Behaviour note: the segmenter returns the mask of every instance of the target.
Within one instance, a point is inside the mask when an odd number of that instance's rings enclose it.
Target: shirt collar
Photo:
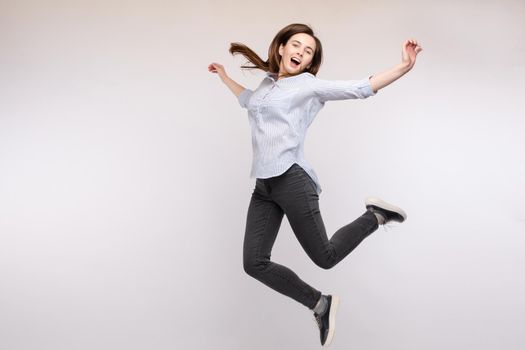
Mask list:
[[[297,75],[292,76],[284,78],[282,78],[279,80],[277,80],[278,74],[279,73],[267,72],[266,71],[265,76],[276,82],[280,82],[287,79],[302,76],[306,74],[312,74],[308,72],[303,72]]]
[[[270,78],[275,81],[276,81],[277,77],[278,77],[278,73],[268,72],[265,73],[266,77]]]

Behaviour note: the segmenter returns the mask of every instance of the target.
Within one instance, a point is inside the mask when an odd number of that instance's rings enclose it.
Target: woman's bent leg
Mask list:
[[[276,291],[292,298],[311,309],[315,306],[321,295],[321,292],[302,281],[293,271],[286,267],[270,260],[272,248],[281,224],[284,213],[280,206],[275,203],[270,197],[266,186],[263,180],[257,179],[255,189],[252,195],[248,210],[243,247],[243,263],[245,272]]]
[[[367,211],[354,221],[342,227],[334,233],[332,237],[328,239],[319,206],[315,183],[303,169],[297,166],[287,173],[286,178],[281,179],[278,187],[286,188],[286,194],[278,197],[278,202],[286,215],[297,238],[309,257],[319,266],[325,269],[331,268],[341,261],[353,250],[370,234],[378,228],[378,222],[376,217],[372,212]]]

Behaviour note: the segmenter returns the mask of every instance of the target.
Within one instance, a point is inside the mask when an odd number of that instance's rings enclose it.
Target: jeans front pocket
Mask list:
[[[317,185],[313,179],[307,172],[303,170],[304,176],[305,176],[309,186],[311,190],[313,190],[317,195]]]
[[[304,185],[304,189],[308,191],[308,192],[312,191],[316,193],[317,195],[317,186],[315,182],[311,176],[299,165],[296,163],[292,166],[296,166],[296,169],[293,171],[296,171],[300,176],[303,180]]]

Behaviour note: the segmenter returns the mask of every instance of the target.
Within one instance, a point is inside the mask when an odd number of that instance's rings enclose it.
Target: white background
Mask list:
[[[228,54],[230,42],[243,42],[266,60],[269,43],[282,27],[295,22],[310,24],[324,45],[324,62],[317,77],[328,79],[357,79],[386,70],[400,61],[402,41],[414,37],[423,48],[412,71],[367,100],[329,101],[308,131],[305,151],[324,188],[319,202],[329,236],[364,212],[364,198],[373,194],[404,208],[409,220],[386,232],[381,227],[332,270],[322,270],[306,257],[285,218],[271,257],[326,294],[334,293],[342,297],[332,349],[523,349],[525,241],[525,159],[523,85],[525,74],[525,3],[521,1],[268,1],[256,3],[241,1],[66,1],[2,0],[0,4],[0,349],[318,349],[320,336],[309,310],[245,274],[242,267],[242,244],[247,209],[255,180],[248,177],[252,153],[248,116],[218,76],[207,71],[210,62],[222,63],[231,77],[247,88],[255,88],[265,73],[239,69],[246,59]]]

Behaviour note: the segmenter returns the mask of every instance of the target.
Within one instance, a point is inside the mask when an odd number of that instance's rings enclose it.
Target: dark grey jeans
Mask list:
[[[319,199],[314,182],[310,177],[298,164],[294,163],[286,172],[278,176],[265,179],[256,179],[255,188],[252,194],[248,210],[243,247],[243,263],[245,272],[276,291],[292,298],[311,309],[315,306],[322,293],[301,280],[293,271],[286,267],[270,260],[272,248],[281,224],[284,214],[286,214],[291,227],[302,247],[313,262],[321,268],[328,269],[334,266],[349,254],[361,241],[378,228],[378,222],[374,214],[368,211],[354,221],[340,228],[328,239],[319,208]]]

